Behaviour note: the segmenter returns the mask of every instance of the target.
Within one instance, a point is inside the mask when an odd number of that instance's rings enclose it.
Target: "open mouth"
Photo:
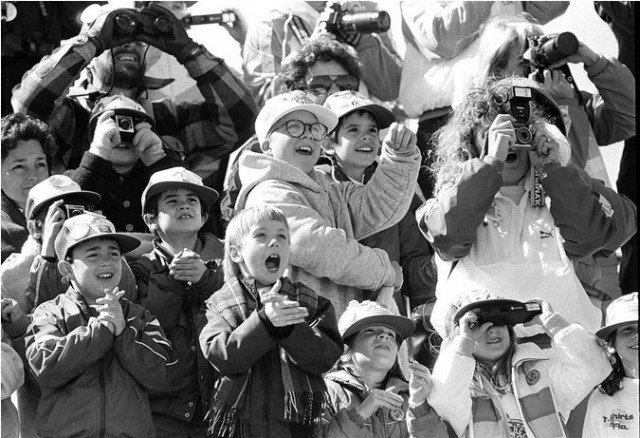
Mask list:
[[[354,151],[364,153],[369,153],[373,152],[373,148],[368,146],[361,146],[363,147],[359,147]]]
[[[295,151],[300,154],[310,156],[313,154],[313,149],[309,146],[302,146],[295,148]]]
[[[271,254],[267,259],[265,263],[265,265],[268,271],[272,272],[276,272],[279,270],[281,259],[280,261],[280,256],[276,254]]]
[[[96,276],[100,279],[102,279],[107,280],[112,278],[113,276],[113,274],[111,273],[103,273]]]
[[[182,214],[177,218],[180,219],[191,219],[193,218],[192,215],[185,213],[186,214]]]
[[[517,161],[518,155],[515,151],[511,151],[507,154],[505,162],[510,163]]]
[[[498,344],[500,343],[502,339],[500,338],[492,338],[487,340],[487,344]]]

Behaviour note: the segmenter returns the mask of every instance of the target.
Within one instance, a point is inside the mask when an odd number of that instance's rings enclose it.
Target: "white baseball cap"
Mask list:
[[[326,126],[329,133],[334,129],[338,122],[338,117],[329,109],[315,103],[309,93],[299,90],[284,93],[276,96],[268,100],[258,115],[255,124],[256,135],[260,144],[263,143],[272,127],[281,119],[288,114],[300,110],[307,111],[315,115],[319,122]]]

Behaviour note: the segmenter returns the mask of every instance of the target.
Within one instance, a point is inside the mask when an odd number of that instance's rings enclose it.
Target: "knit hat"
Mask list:
[[[44,205],[59,199],[74,197],[85,200],[89,204],[96,204],[100,201],[101,197],[98,193],[90,191],[84,191],[77,183],[67,176],[61,175],[53,175],[32,187],[28,194],[25,209],[25,216],[27,220],[33,219]]]
[[[135,237],[125,234],[116,232],[115,227],[106,217],[93,213],[87,213],[74,216],[65,221],[54,243],[55,252],[58,260],[64,260],[72,248],[83,242],[100,237],[107,237],[116,240],[119,245],[122,254],[126,253],[136,248],[140,245],[141,241]]]
[[[142,195],[142,212],[147,214],[147,203],[150,198],[155,195],[162,192],[173,189],[185,189],[193,192],[210,208],[218,197],[218,192],[210,187],[204,185],[201,177],[183,167],[175,167],[155,172],[151,177]]]
[[[413,334],[415,324],[411,318],[394,314],[388,309],[375,301],[366,300],[362,302],[352,300],[338,321],[338,328],[342,338],[344,340],[368,326],[375,325],[379,325],[389,327],[397,333],[400,342]]]
[[[376,120],[379,129],[384,129],[390,126],[395,120],[393,113],[383,106],[376,104],[357,91],[346,90],[329,95],[323,105],[331,110],[340,118],[354,111],[367,111],[371,113]]]
[[[333,130],[338,122],[337,116],[329,109],[315,103],[309,94],[303,91],[297,90],[284,93],[276,96],[268,100],[258,115],[255,124],[256,135],[260,144],[263,143],[272,127],[281,119],[288,114],[300,110],[307,111],[315,115],[319,122],[327,127],[329,132]]]
[[[607,339],[610,334],[622,326],[631,323],[638,323],[638,292],[635,292],[623,295],[610,303],[606,310],[606,321],[604,326],[596,332],[597,336],[603,339]]]

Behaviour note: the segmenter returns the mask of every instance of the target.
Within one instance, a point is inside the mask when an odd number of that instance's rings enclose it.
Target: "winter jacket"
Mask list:
[[[268,99],[280,93],[281,81],[278,76],[283,61],[288,55],[298,51],[315,29],[320,15],[314,8],[304,2],[289,2],[285,7],[271,9],[264,20],[249,27],[243,49],[243,61],[244,81],[253,93],[259,105],[263,106]],[[395,52],[390,38],[384,33],[379,34],[363,33],[354,47],[362,64],[362,81],[368,90],[371,95],[383,101],[395,100],[398,94],[401,72],[401,59]]]
[[[172,258],[155,243],[156,248],[152,252],[141,257],[131,266],[138,283],[139,291],[139,303],[158,319],[160,325],[174,348],[178,362],[169,369],[168,376],[170,381],[168,386],[158,391],[151,391],[149,395],[153,414],[164,414],[173,416],[187,422],[202,422],[209,405],[213,380],[213,369],[203,356],[198,344],[198,335],[205,322],[200,313],[205,301],[223,285],[222,269],[217,269],[224,254],[223,244],[211,233],[200,233],[194,252],[205,262],[213,261],[212,267],[206,270],[200,281],[190,285],[186,282],[174,279],[169,273],[169,268]]]
[[[473,159],[463,163],[461,173],[452,187],[441,190],[437,197],[423,205],[416,214],[420,228],[434,246],[440,262],[438,274],[440,279],[436,289],[437,300],[431,319],[434,327],[444,335],[445,318],[450,305],[458,296],[471,288],[485,288],[499,296],[523,301],[535,297],[548,300],[557,311],[591,331],[599,329],[602,317],[600,310],[593,306],[579,281],[569,258],[581,258],[601,252],[610,254],[635,233],[637,212],[635,206],[627,199],[575,167],[548,166],[542,184],[548,198],[547,205],[536,209],[529,203],[530,177],[525,180],[525,193],[518,205],[498,192],[502,184],[501,163],[492,157],[483,160]],[[518,325],[515,330],[521,337],[535,334],[537,328]]]
[[[206,303],[206,325],[200,335],[200,344],[205,356],[221,375],[232,375],[251,373],[245,397],[247,402],[243,409],[249,409],[248,437],[303,437],[314,430],[299,425],[297,431],[294,425],[281,421],[285,407],[285,392],[281,374],[279,346],[287,352],[288,360],[308,374],[319,376],[331,368],[342,352],[343,345],[337,327],[336,316],[331,303],[319,295],[316,313],[308,316],[306,322],[286,327],[274,327],[265,315],[254,281],[234,279],[225,283],[224,288],[242,289],[248,301],[250,312],[237,328],[233,329],[223,316],[224,304],[218,301],[219,294],[214,293]],[[288,295],[293,300],[299,289],[307,287],[299,283],[293,283],[284,277],[280,293]]]
[[[404,399],[401,415],[389,409],[380,408],[370,417],[364,420],[354,411],[368,396],[369,392],[362,382],[351,374],[343,370],[337,370],[326,374],[325,379],[330,399],[323,421],[318,431],[317,437],[336,438],[366,438],[381,437],[398,438],[426,436],[435,438],[448,436],[444,423],[426,402],[415,408],[409,407],[408,401],[409,395],[409,390],[407,382],[398,378],[389,378],[386,385],[385,390],[401,395]]]
[[[174,361],[172,348],[157,320],[141,307],[124,299],[120,300],[126,324],[124,331],[117,337],[96,319],[97,311],[88,305],[82,296],[71,287],[66,293],[44,303],[35,309],[26,339],[26,353],[30,366],[40,385],[42,393],[37,413],[37,432],[42,437],[58,438],[75,436],[96,437],[155,437],[147,390],[163,388],[167,385],[167,369]]]
[[[308,175],[291,165],[267,155],[245,152],[240,159],[240,176],[242,187],[235,206],[238,210],[257,204],[268,204],[280,208],[288,219],[291,238],[291,257],[290,262],[293,266],[292,279],[304,283],[332,302],[339,318],[350,300],[363,298],[361,290],[374,290],[394,282],[395,272],[385,251],[364,246],[359,241],[399,222],[405,215],[413,198],[420,158],[418,148],[400,154],[384,145],[379,167],[367,185],[349,183],[329,183],[314,170]]]
[[[3,340],[1,344],[1,398],[2,420],[2,438],[18,438],[20,434],[20,430],[18,412],[15,405],[11,402],[11,395],[21,387],[24,381],[24,370],[22,361],[17,352],[13,349],[9,343],[5,343],[4,338],[4,331],[2,334]]]
[[[409,210],[399,223],[360,241],[364,245],[374,248],[384,249],[388,253],[390,260],[398,262],[403,269],[404,283],[401,290],[402,296],[412,298],[431,299],[435,298],[436,268],[433,259],[433,249],[418,228],[415,218],[415,212],[422,203],[421,199],[416,193],[412,200]],[[325,174],[330,181],[341,182],[346,182],[350,180],[332,159],[328,164],[320,164],[315,167]],[[365,171],[364,183],[367,183],[377,167],[375,163]],[[404,309],[404,302],[398,302],[399,309]],[[399,296],[395,293],[396,301],[403,301]]]
[[[553,340],[551,349],[542,350],[533,343],[517,344],[512,358],[511,381],[514,396],[525,427],[532,432],[531,438],[537,437],[552,438],[566,436],[564,426],[571,410],[598,384],[611,372],[611,367],[604,352],[599,346],[594,336],[577,324],[569,324],[557,313],[550,316],[548,326],[555,326],[550,332]],[[431,391],[427,398],[429,403],[443,419],[447,420],[460,437],[468,430],[470,438],[500,437],[510,438],[504,434],[504,420],[499,413],[503,408],[494,406],[491,399],[471,395],[471,383],[476,367],[476,359],[464,351],[474,351],[469,339],[458,336],[453,341],[444,344],[433,370]]]

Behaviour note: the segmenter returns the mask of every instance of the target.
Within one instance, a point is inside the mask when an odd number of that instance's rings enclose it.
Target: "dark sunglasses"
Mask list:
[[[303,122],[299,120],[289,120],[283,124],[273,129],[274,132],[284,126],[288,135],[293,138],[297,138],[301,137],[304,133],[306,128],[308,127],[314,140],[319,141],[323,140],[327,137],[328,129],[324,124],[318,122],[309,124]]]
[[[354,91],[358,90],[359,81],[354,76],[346,74],[348,75],[338,75],[334,76],[330,75],[321,75],[312,77],[306,84],[306,88],[314,95],[323,95],[328,93],[333,84],[341,91],[349,90]]]

